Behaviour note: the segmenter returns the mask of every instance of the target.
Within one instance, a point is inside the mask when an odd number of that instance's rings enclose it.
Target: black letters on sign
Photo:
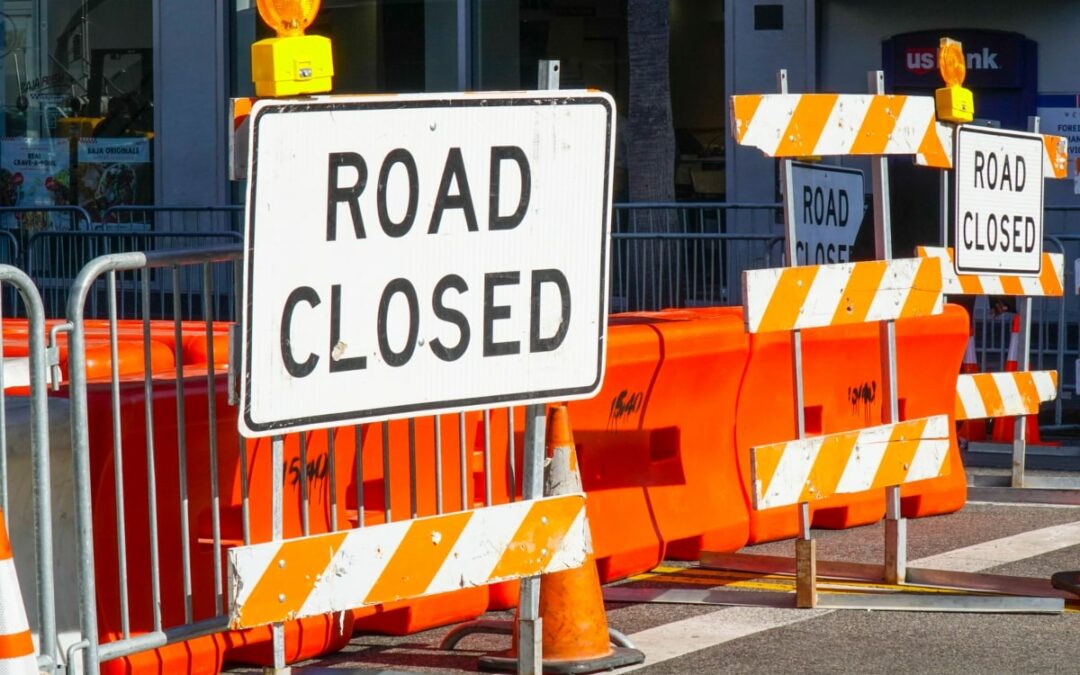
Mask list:
[[[520,278],[520,272],[499,272],[486,274],[484,284],[484,322],[483,357],[516,354],[520,353],[520,343],[516,341],[495,342],[493,336],[493,325],[496,320],[509,318],[511,314],[511,305],[495,305],[495,290],[498,286],[519,284]]]
[[[419,327],[419,315],[417,295],[415,289],[407,279],[397,278],[387,284],[384,290],[378,307],[377,326],[378,344],[383,360],[392,367],[398,367],[406,364],[414,354]],[[394,295],[400,293],[405,297],[408,306],[409,320],[409,329],[405,345],[400,352],[394,352],[390,345],[387,330],[387,322],[390,302]]]
[[[391,237],[400,237],[408,233],[412,226],[416,213],[418,201],[418,174],[414,158],[406,149],[398,148],[389,153],[383,162],[380,172],[377,189],[377,205],[380,224],[385,233]],[[401,164],[405,169],[407,174],[409,195],[406,212],[401,221],[396,223],[391,219],[388,213],[386,198],[387,184],[390,172],[395,164]]]
[[[340,340],[341,302],[341,284],[333,284],[331,288],[331,315],[330,338],[330,360],[329,369],[330,373],[366,369],[366,357],[361,355],[347,358],[335,358]]]
[[[559,347],[567,334],[571,312],[571,299],[569,287],[566,277],[562,272],[556,269],[533,270],[531,284],[530,352],[534,353],[552,351]],[[540,336],[541,286],[546,283],[556,284],[560,295],[561,321],[554,335],[545,338]]]
[[[367,176],[367,168],[363,157],[353,152],[342,152],[340,153],[330,153],[328,167],[327,227],[326,236],[328,241],[335,241],[337,236],[337,205],[345,201],[348,205],[356,238],[365,238],[365,233],[358,199],[366,186]],[[340,168],[344,166],[354,167],[358,175],[354,185],[342,187],[338,185]]]
[[[508,230],[516,227],[523,221],[531,196],[531,172],[525,153],[517,146],[496,146],[491,148],[490,179],[489,215],[489,230]],[[501,178],[501,167],[503,160],[513,161],[518,165],[521,181],[521,188],[517,208],[510,216],[499,216],[499,209]]]
[[[312,287],[303,286],[295,289],[290,293],[285,303],[283,311],[280,332],[280,343],[282,358],[287,371],[293,378],[302,378],[312,373],[317,365],[319,358],[316,354],[311,353],[304,362],[297,362],[293,356],[291,345],[291,326],[294,309],[301,302],[306,302],[312,307],[318,306],[321,302],[317,293]]]
[[[434,207],[428,233],[433,234],[438,232],[443,213],[447,209],[461,209],[469,231],[478,231],[477,220],[460,148],[454,147],[449,149]],[[458,194],[454,195],[449,194],[451,182],[456,182],[458,189]]]
[[[460,334],[460,338],[455,346],[447,348],[439,338],[432,340],[429,345],[436,357],[447,362],[455,361],[464,354],[469,344],[471,335],[470,327],[466,316],[459,310],[447,307],[444,303],[444,297],[447,290],[452,289],[460,294],[467,291],[468,287],[463,278],[455,274],[444,276],[437,284],[434,289],[432,299],[432,305],[435,316],[440,319],[457,326]]]

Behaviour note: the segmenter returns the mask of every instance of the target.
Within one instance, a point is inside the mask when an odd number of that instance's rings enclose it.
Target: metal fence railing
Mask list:
[[[737,305],[742,303],[741,278],[742,270],[780,265],[783,253],[781,236],[757,232],[730,232],[728,220],[733,213],[744,212],[774,214],[781,208],[780,204],[701,203],[636,203],[615,205],[612,229],[612,249],[611,308],[613,312],[631,310],[656,310],[668,307],[719,305]]]

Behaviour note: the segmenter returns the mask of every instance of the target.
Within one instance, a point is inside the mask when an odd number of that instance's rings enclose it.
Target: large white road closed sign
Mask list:
[[[792,162],[793,193],[795,200],[795,228],[797,244],[797,265],[814,265],[850,262],[851,250],[862,223],[865,209],[862,171],[832,166]]]
[[[979,127],[961,126],[956,135],[955,268],[960,274],[1003,273],[1025,276],[1040,274],[1042,259],[1043,221],[1043,163],[1044,141],[1041,135]]]
[[[434,412],[588,397],[600,387],[604,366],[615,111],[611,97],[599,92],[522,92],[514,94],[429,95],[257,102],[252,112],[244,278],[244,335],[241,434],[258,436]]]

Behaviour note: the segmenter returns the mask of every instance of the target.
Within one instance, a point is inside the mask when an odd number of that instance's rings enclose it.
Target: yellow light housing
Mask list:
[[[965,56],[960,42],[947,38],[941,38],[938,55],[938,68],[946,86],[935,91],[936,114],[939,120],[956,123],[972,122],[974,115],[973,93],[962,86],[966,75],[966,67]]]
[[[251,46],[252,76],[257,96],[279,97],[328,92],[332,87],[333,65],[331,41],[326,37],[304,34],[304,30],[314,21],[322,0],[257,0],[257,8],[264,22],[276,31],[277,37],[258,41]]]

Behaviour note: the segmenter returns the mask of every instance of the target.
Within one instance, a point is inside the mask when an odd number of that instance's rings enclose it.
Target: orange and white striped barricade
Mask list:
[[[954,250],[946,247],[917,247],[919,257],[939,260],[941,267],[945,295],[1006,295],[1025,299],[1022,308],[1018,306],[1019,320],[1018,343],[1014,359],[1010,343],[1010,361],[1015,360],[1015,372],[964,374],[958,375],[956,409],[957,421],[991,418],[1000,423],[1013,425],[1011,436],[1013,450],[1012,475],[1009,480],[1012,487],[1037,487],[1038,478],[1025,476],[1024,469],[1028,439],[1027,426],[1028,416],[1037,416],[1041,403],[1055,400],[1058,395],[1058,373],[1054,371],[1029,371],[1030,357],[1030,322],[1032,297],[1062,297],[1064,293],[1064,259],[1063,254],[1044,252],[1039,276],[1022,276],[1003,274],[957,274],[954,267]]]
[[[880,71],[869,73],[870,96],[788,95],[785,71],[779,73],[780,96],[735,97],[732,102],[733,135],[740,144],[757,146],[771,156],[786,158],[809,155],[848,154],[873,155],[875,262],[749,271],[743,276],[744,309],[748,332],[791,331],[792,337],[794,392],[798,439],[751,448],[751,489],[754,509],[798,505],[799,529],[795,561],[797,607],[817,606],[815,545],[810,536],[809,502],[838,494],[886,488],[885,565],[870,574],[895,585],[906,582],[906,525],[900,510],[900,485],[947,474],[950,467],[946,461],[952,433],[947,413],[914,420],[900,420],[896,381],[895,319],[936,314],[942,311],[943,274],[939,263],[926,267],[926,259],[892,259],[886,154],[915,154],[923,164],[944,168],[951,165],[944,127],[936,121],[932,98],[884,96],[884,77]],[[803,407],[801,329],[870,321],[881,324],[882,379],[888,403],[882,410],[882,425],[807,438]],[[796,261],[795,207],[790,159],[782,159],[787,260]],[[776,572],[777,559],[726,565],[739,554],[703,554],[702,565]],[[1011,603],[996,597],[988,602],[996,610],[1046,608],[1042,601]],[[855,606],[897,607],[874,602],[868,597],[857,600]],[[986,612],[987,598],[968,598]],[[941,608],[932,600],[920,608]],[[1061,611],[1062,603],[1058,602],[1048,611]]]
[[[234,548],[228,551],[231,629],[242,629],[367,606],[417,598],[464,588],[577,568],[584,563],[589,552],[584,493],[519,502],[294,539]]]

